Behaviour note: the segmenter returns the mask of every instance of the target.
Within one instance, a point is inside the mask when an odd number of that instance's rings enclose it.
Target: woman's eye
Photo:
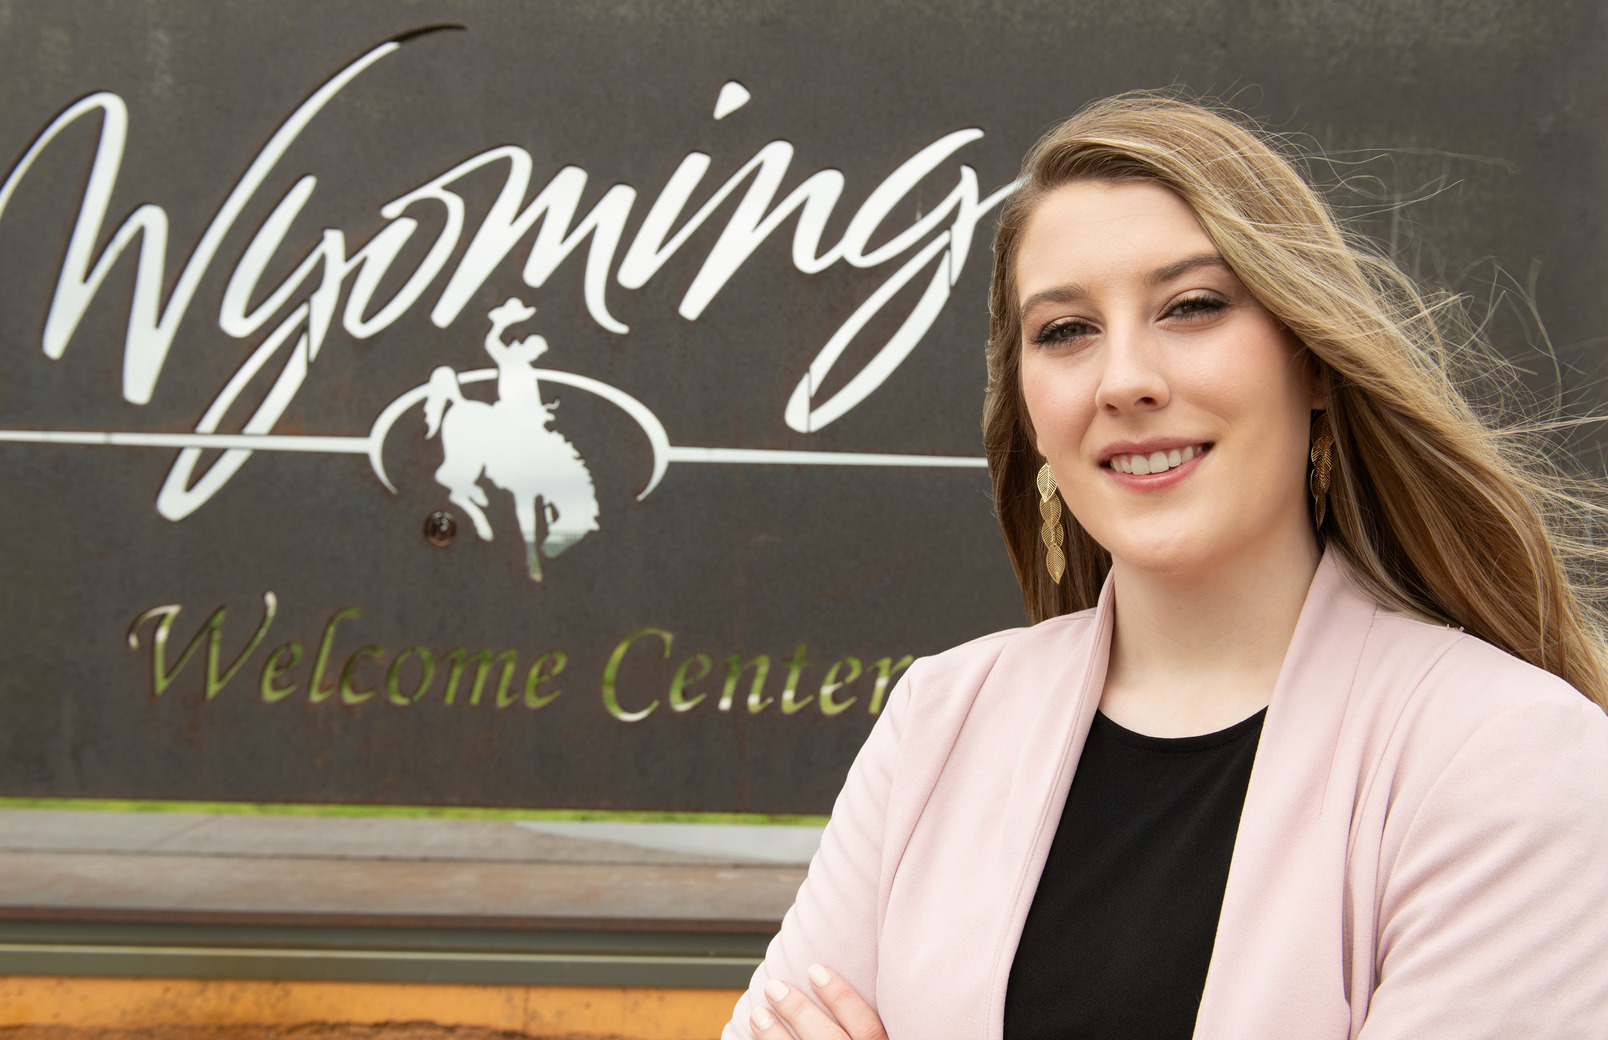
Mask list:
[[[1093,334],[1096,330],[1090,325],[1077,319],[1068,318],[1051,322],[1042,328],[1032,341],[1035,345],[1049,345],[1069,343]]]
[[[1167,311],[1167,317],[1188,320],[1198,320],[1216,315],[1226,308],[1228,302],[1217,296],[1202,295],[1188,297],[1178,301]]]

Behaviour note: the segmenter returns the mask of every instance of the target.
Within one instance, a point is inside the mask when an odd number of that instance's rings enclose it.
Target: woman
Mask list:
[[[1608,679],[1591,549],[1567,525],[1590,507],[1466,404],[1448,376],[1447,305],[1425,301],[1389,262],[1350,242],[1289,161],[1238,122],[1177,100],[1134,94],[1096,103],[1047,136],[1028,157],[1024,185],[1001,216],[992,293],[985,437],[999,516],[1034,627],[987,636],[911,667],[854,765],[806,881],[725,1036],[922,1040],[1062,1036],[1279,1040],[1339,1037],[1608,1037]]]

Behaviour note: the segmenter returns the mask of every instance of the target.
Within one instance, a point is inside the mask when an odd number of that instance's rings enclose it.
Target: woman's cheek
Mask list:
[[[1029,401],[1028,406],[1040,444],[1042,454],[1048,455],[1072,453],[1078,450],[1090,420],[1089,409],[1075,396],[1067,394],[1045,394],[1040,396],[1037,402]]]
[[[1080,407],[1079,396],[1068,387],[1042,377],[1043,373],[1034,371],[1033,367],[1023,366],[1023,392],[1024,402],[1037,437],[1041,454],[1054,453],[1054,445],[1064,446],[1071,440],[1076,440],[1076,428],[1086,424],[1086,419],[1079,414],[1087,409]]]

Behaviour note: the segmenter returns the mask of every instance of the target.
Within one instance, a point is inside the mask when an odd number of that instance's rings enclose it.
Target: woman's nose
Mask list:
[[[1100,410],[1115,414],[1137,410],[1153,410],[1167,405],[1170,394],[1158,351],[1159,346],[1143,327],[1115,328],[1108,329],[1102,352],[1103,365],[1096,402]]]

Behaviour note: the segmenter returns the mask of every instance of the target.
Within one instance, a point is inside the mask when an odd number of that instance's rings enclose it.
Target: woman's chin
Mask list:
[[[1183,582],[1203,580],[1229,571],[1262,572],[1276,571],[1298,557],[1316,560],[1318,553],[1316,543],[1306,526],[1286,537],[1281,529],[1264,530],[1256,537],[1213,536],[1230,532],[1214,532],[1202,525],[1188,526],[1169,525],[1165,530],[1131,530],[1103,544],[1111,554],[1114,567],[1119,573],[1124,570],[1152,578]]]
[[[1120,556],[1113,554],[1114,565],[1119,572],[1125,570],[1152,578],[1186,582],[1199,578],[1219,569],[1222,564],[1221,557],[1214,554],[1189,551],[1175,547],[1158,548],[1152,551]]]
[[[1198,524],[1179,523],[1153,524],[1138,523],[1125,526],[1123,530],[1111,532],[1109,539],[1096,537],[1112,556],[1114,564],[1119,568],[1156,576],[1174,575],[1184,578],[1221,565],[1224,554],[1223,540],[1208,537]]]

